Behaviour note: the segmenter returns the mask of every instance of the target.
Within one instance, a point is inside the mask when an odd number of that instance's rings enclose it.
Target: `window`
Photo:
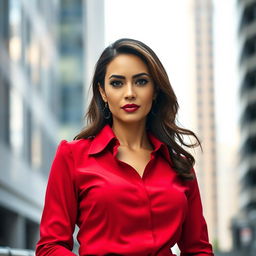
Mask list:
[[[17,90],[12,87],[11,86],[10,95],[10,142],[13,152],[19,155],[21,154],[23,149],[22,149],[24,141],[23,140],[24,125],[23,114],[23,102],[21,96],[17,91]]]

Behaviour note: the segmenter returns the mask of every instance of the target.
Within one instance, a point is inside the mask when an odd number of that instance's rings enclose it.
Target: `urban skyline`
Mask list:
[[[69,89],[63,94],[62,87],[51,87],[63,76],[56,71],[57,63],[62,60],[56,36],[57,15],[53,15],[59,11],[61,0],[52,1],[52,12],[47,13],[49,6],[48,1],[36,1],[30,6],[25,1],[13,0],[1,1],[0,12],[10,7],[10,21],[17,22],[19,10],[18,6],[24,7],[26,19],[30,20],[34,17],[34,24],[23,25],[18,29],[12,29],[13,36],[5,31],[4,24],[8,23],[6,13],[0,15],[0,39],[7,48],[1,50],[0,71],[0,87],[1,123],[5,124],[0,130],[0,138],[1,158],[6,163],[15,161],[16,165],[10,166],[6,165],[0,169],[3,173],[0,185],[1,201],[0,209],[1,217],[11,213],[2,208],[8,203],[3,200],[6,185],[12,188],[20,183],[6,184],[12,181],[11,175],[18,175],[14,170],[20,163],[17,158],[22,158],[21,165],[27,178],[33,174],[31,179],[41,185],[37,188],[38,197],[36,204],[35,216],[30,221],[13,215],[18,227],[25,226],[33,234],[37,233],[39,217],[43,202],[44,190],[51,160],[58,142],[62,138],[71,140],[83,125],[83,115],[90,99],[89,86],[94,65],[100,53],[106,45],[121,37],[131,37],[141,40],[151,46],[159,56],[170,75],[170,79],[179,99],[180,106],[179,119],[185,127],[193,129],[198,125],[196,120],[190,120],[195,110],[191,92],[191,82],[194,76],[191,66],[194,52],[190,52],[188,45],[194,41],[188,25],[193,14],[190,4],[185,1],[181,1],[175,5],[169,1],[160,0],[157,4],[153,1],[142,1],[138,3],[132,0],[121,5],[116,0],[94,1],[87,1],[79,11],[83,14],[82,19],[83,29],[78,28],[72,32],[80,32],[84,35],[77,41],[82,40],[81,51],[77,56],[83,68],[75,79],[79,78],[79,93],[71,94]],[[219,185],[218,196],[218,217],[219,221],[215,235],[221,241],[218,245],[221,250],[228,251],[232,248],[231,216],[235,216],[239,207],[239,203],[236,198],[238,194],[236,177],[230,181],[230,177],[234,169],[241,169],[237,160],[239,137],[239,130],[236,126],[238,121],[238,113],[243,112],[239,106],[240,102],[235,98],[238,90],[235,71],[236,59],[234,52],[240,39],[234,37],[239,16],[234,16],[241,6],[241,1],[229,0],[224,3],[217,0],[213,2],[213,19],[215,30],[213,39],[214,55],[212,60],[215,64],[213,73],[215,106],[216,137],[217,179]],[[72,102],[72,95],[77,95],[81,98],[76,103],[81,106],[76,110],[76,106]],[[72,111],[76,113],[76,121],[66,119],[64,115],[69,116]],[[48,113],[51,118],[47,124],[42,123]],[[6,115],[7,111],[11,113],[12,120],[7,121]],[[64,71],[70,68],[66,61],[62,66]],[[66,84],[73,92],[72,80]],[[25,43],[31,38],[35,40],[35,44]],[[34,242],[32,238],[27,244],[29,249]],[[24,247],[24,241],[17,243],[20,248]],[[225,188],[235,187],[234,191],[226,191]],[[40,42],[37,41],[46,34],[49,35]],[[21,48],[20,35],[25,41]],[[246,109],[246,102],[243,97],[242,104]],[[229,207],[229,213],[225,212],[225,205]],[[21,67],[25,70],[16,69],[17,63]],[[125,7],[126,11],[125,15],[120,10]],[[9,66],[13,72],[11,77],[9,74]],[[31,80],[25,87],[26,79]],[[24,118],[19,118],[28,110]],[[205,194],[204,189],[201,190],[203,198]],[[55,98],[58,93],[63,97]],[[65,112],[61,107],[64,102]],[[18,137],[22,130],[23,137]],[[43,176],[37,179],[37,174]],[[63,44],[62,49],[67,50]],[[42,69],[46,66],[48,71]],[[23,94],[20,98],[20,90]],[[10,96],[10,102],[6,101]],[[134,5],[138,6],[135,11]],[[28,86],[32,85],[31,91]],[[224,17],[227,12],[226,21]]]

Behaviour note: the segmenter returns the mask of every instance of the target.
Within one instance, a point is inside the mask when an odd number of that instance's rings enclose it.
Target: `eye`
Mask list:
[[[109,83],[114,87],[120,87],[122,84],[122,82],[118,80],[114,80]]]
[[[148,80],[143,78],[139,79],[136,81],[136,84],[141,85],[146,85],[148,82]]]

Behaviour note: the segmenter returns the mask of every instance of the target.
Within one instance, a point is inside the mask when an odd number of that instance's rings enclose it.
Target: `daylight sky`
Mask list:
[[[185,124],[189,124],[189,106],[187,98],[189,96],[184,93],[189,83],[189,71],[188,59],[190,54],[188,45],[190,40],[189,36],[190,8],[189,0],[181,0],[179,1],[167,0],[105,0],[106,38],[105,44],[107,45],[119,38],[124,37],[134,38],[142,41],[147,44],[156,52],[166,69],[173,87],[177,95],[181,108],[180,115]],[[223,143],[233,143],[237,141],[238,128],[237,123],[239,111],[239,105],[237,93],[238,89],[238,80],[236,59],[237,51],[236,20],[237,8],[235,4],[236,0],[214,0],[214,29],[215,75],[214,74],[215,81],[216,115],[218,139]]]

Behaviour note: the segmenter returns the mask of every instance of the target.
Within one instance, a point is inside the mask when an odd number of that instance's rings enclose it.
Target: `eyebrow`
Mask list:
[[[139,73],[137,74],[132,76],[132,78],[135,78],[145,75],[149,77],[151,76],[147,73]],[[125,76],[117,75],[114,74],[110,76],[109,79],[113,78],[124,79],[125,79]]]

